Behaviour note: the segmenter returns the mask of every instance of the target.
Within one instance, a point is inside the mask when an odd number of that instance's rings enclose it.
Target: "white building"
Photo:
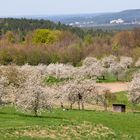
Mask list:
[[[120,24],[124,23],[124,20],[120,18],[120,19],[115,20],[111,20],[110,23],[111,24]]]

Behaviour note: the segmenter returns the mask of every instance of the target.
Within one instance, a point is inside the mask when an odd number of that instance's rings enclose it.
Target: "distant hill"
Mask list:
[[[66,16],[60,15],[62,16],[41,16],[37,18],[42,18],[51,20],[55,22],[57,22],[59,21],[65,24],[72,25],[70,26],[85,27],[93,27],[100,28],[102,26],[110,26],[110,22],[113,20],[117,20],[120,19],[124,22],[121,25],[127,25],[125,26],[120,26],[120,24],[116,27],[127,28],[139,27],[140,25],[140,9],[135,9],[131,10],[127,10],[119,12],[109,13],[90,14],[70,15]],[[115,25],[114,25],[115,27],[117,26]],[[112,25],[111,26],[112,28]]]
[[[105,14],[94,17],[93,20],[98,24],[104,24],[108,23],[112,20],[121,18],[121,20],[122,18],[125,22],[130,23],[133,21],[140,21],[140,9],[135,9],[137,10],[126,10],[121,12],[113,13]]]

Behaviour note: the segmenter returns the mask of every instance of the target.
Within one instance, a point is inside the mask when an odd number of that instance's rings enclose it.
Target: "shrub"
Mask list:
[[[54,30],[42,29],[38,29],[36,30],[35,30],[33,34],[32,41],[34,44],[52,44],[57,41],[61,32],[57,30],[52,31]]]

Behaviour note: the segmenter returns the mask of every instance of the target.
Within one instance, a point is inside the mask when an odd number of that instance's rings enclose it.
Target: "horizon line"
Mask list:
[[[60,14],[38,14],[40,15],[35,14],[31,15],[9,15],[1,16],[0,14],[0,18],[19,18],[34,17],[38,17],[39,19],[39,16],[51,16],[49,17],[54,16],[66,16],[81,15],[86,15],[90,14],[88,15],[93,14],[106,14],[113,13],[117,13],[125,11],[134,10],[140,10],[140,9],[135,9],[131,8],[133,9],[127,9],[116,11],[110,11],[106,12],[108,11],[104,12],[92,12],[88,13],[90,12],[85,13],[87,12],[83,13],[74,13]]]

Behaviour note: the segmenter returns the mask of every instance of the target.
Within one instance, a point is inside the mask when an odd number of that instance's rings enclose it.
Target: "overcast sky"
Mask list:
[[[0,16],[10,16],[29,15],[46,15],[65,14],[70,14],[89,13],[93,13],[112,12],[119,11],[127,9],[139,9],[140,7],[140,0],[0,0]]]

